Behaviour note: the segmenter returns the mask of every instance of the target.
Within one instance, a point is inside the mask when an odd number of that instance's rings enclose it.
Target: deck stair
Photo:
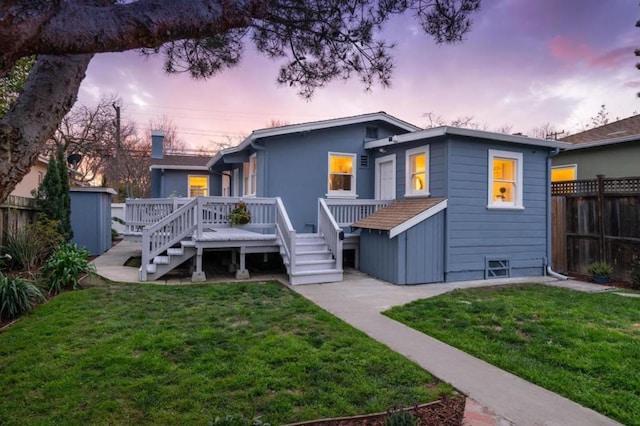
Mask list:
[[[283,250],[280,251],[292,285],[342,281],[343,277],[343,271],[337,264],[336,260],[329,249],[326,241],[322,235],[316,234],[297,234],[295,242],[295,259],[293,271],[292,272],[291,262],[286,252]]]
[[[152,260],[152,262],[146,265],[147,274],[150,280],[156,280],[173,270],[186,261],[191,259],[196,255],[197,251],[195,244],[192,239],[185,239],[175,246],[167,249],[165,252],[160,255],[155,256]]]

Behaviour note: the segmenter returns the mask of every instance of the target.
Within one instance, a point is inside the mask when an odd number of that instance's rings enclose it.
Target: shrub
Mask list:
[[[596,276],[610,276],[613,271],[612,266],[605,262],[592,262],[587,267],[588,272]]]
[[[227,415],[223,417],[217,417],[213,420],[209,422],[209,426],[270,426],[270,424],[262,421],[259,417],[247,418],[241,416]]]
[[[416,421],[414,417],[410,412],[399,409],[397,410],[390,410],[384,420],[384,426],[412,426],[416,425]]]
[[[245,202],[240,202],[235,205],[235,207],[229,214],[228,219],[231,224],[248,224],[251,220],[251,213],[247,210],[247,206]]]
[[[636,289],[640,289],[640,255],[634,255],[632,260],[630,277],[631,275],[631,282],[632,288]]]
[[[60,232],[59,223],[43,215],[39,215],[37,221],[33,224],[14,229],[11,233],[7,234],[3,248],[4,253],[11,256],[10,264],[13,269],[30,271],[36,268],[40,265],[64,242],[64,238]]]
[[[11,265],[13,269],[26,270],[33,270],[41,261],[45,247],[43,241],[39,237],[32,225],[28,225],[23,227],[15,229],[6,235],[3,251],[11,257]]]
[[[39,289],[32,283],[22,278],[8,277],[0,272],[0,321],[5,321],[13,319],[22,314],[30,311],[35,305],[35,304],[44,300],[43,296]]]
[[[64,243],[57,249],[43,266],[41,273],[50,294],[57,294],[66,288],[75,290],[80,288],[80,279],[83,274],[93,272],[95,268],[89,262],[89,252],[85,249],[71,243]]]

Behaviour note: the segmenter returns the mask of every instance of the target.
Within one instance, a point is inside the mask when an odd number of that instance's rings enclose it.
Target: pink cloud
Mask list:
[[[593,48],[584,43],[566,36],[556,36],[551,39],[549,46],[552,56],[559,59],[569,62],[574,62],[582,60],[586,58],[594,57],[597,53]]]
[[[626,47],[622,48],[618,48],[592,58],[589,61],[589,63],[592,67],[605,68],[617,67],[623,63],[634,58],[634,49],[630,47]]]
[[[631,81],[624,83],[624,87],[635,88],[640,88],[640,80],[636,80],[638,81]]]

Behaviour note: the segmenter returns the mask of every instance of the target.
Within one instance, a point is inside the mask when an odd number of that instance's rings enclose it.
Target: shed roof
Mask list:
[[[353,227],[389,231],[389,238],[392,238],[423,221],[446,208],[447,204],[447,200],[443,198],[411,198],[409,199],[401,199],[377,211],[352,225]]]
[[[162,158],[151,158],[151,169],[166,169],[189,170],[207,170],[207,164],[211,157],[209,156],[181,155],[167,155]]]

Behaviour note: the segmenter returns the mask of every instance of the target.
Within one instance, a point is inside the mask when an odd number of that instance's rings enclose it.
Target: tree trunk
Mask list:
[[[44,55],[39,57],[23,88],[23,92],[12,107],[0,120],[0,202],[5,200],[15,187],[29,171],[47,139],[52,136],[57,126],[69,111],[75,102],[80,85],[84,78],[87,67],[93,55],[81,55],[52,56]]]

